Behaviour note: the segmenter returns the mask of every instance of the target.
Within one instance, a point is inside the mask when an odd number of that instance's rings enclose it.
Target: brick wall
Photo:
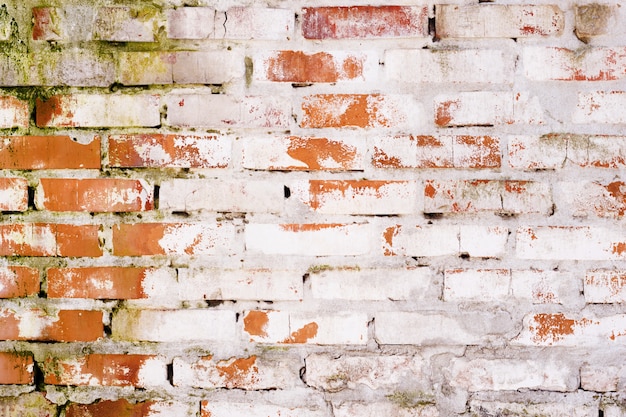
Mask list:
[[[618,0],[600,4],[540,1],[536,4],[453,0],[449,3],[328,1],[53,1],[12,1],[0,6],[0,415],[8,417],[240,417],[626,416],[626,308],[626,179],[626,10]]]

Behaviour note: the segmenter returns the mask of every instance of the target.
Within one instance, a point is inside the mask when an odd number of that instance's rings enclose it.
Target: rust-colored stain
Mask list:
[[[311,232],[323,230],[328,229],[337,228],[345,226],[345,224],[337,223],[332,223],[322,224],[315,223],[311,224],[281,224],[280,226],[283,231],[298,232]]]
[[[454,146],[462,146],[466,148],[470,151],[468,155],[455,161],[455,166],[462,168],[497,168],[501,166],[500,139],[489,136],[478,136],[460,135],[454,137]]]
[[[362,75],[363,63],[362,61],[353,56],[349,57],[341,64],[341,68],[338,68],[332,55],[324,52],[320,52],[312,54],[307,54],[301,51],[281,51],[274,57],[267,59],[267,78],[272,81],[293,82],[299,83],[310,82],[320,82],[325,83],[334,82],[341,79],[352,79]]]
[[[297,160],[305,163],[307,167],[289,167],[289,169],[300,170],[317,170],[328,169],[326,161],[330,160],[339,165],[344,169],[349,169],[353,162],[356,155],[356,148],[337,141],[333,141],[325,138],[303,138],[290,136],[287,152],[289,156]]]
[[[338,192],[344,198],[347,192],[351,192],[355,195],[365,195],[369,192],[373,193],[377,199],[384,197],[380,190],[394,181],[352,180],[341,181],[323,180],[309,180],[309,204],[312,209],[316,210],[323,206],[325,196]]]
[[[603,276],[600,272],[600,276],[592,275],[587,275],[585,279],[585,285],[603,286],[609,289],[611,298],[623,291],[626,286],[626,274],[618,274],[614,273],[609,276]]]
[[[377,147],[374,147],[372,158],[372,165],[378,168],[404,168],[406,167],[398,157],[394,156],[390,156],[386,154],[383,150]]]
[[[617,212],[620,217],[623,216],[626,210],[626,191],[626,183],[620,181],[616,181],[609,184],[605,186],[606,189],[615,200],[619,207]],[[601,215],[603,210],[597,209],[595,210]]]
[[[348,56],[344,61],[342,65],[343,72],[344,76],[343,78],[349,79],[353,79],[358,77],[362,75],[363,69],[363,60],[353,56]]]
[[[504,181],[504,183],[505,191],[511,193],[520,194],[524,193],[527,189],[526,190],[526,185],[530,182],[526,181],[516,181],[506,180],[508,181]]]
[[[460,102],[459,100],[452,100],[450,101],[445,101],[439,104],[436,111],[435,123],[439,126],[446,126],[452,121],[453,117],[452,113],[459,108]]]
[[[545,31],[543,31],[541,27],[537,26],[529,25],[525,25],[521,27],[521,33],[524,35],[546,35]]]
[[[552,343],[561,340],[566,336],[574,334],[574,327],[581,324],[575,320],[566,318],[564,314],[560,313],[558,314],[536,314],[534,317],[534,322],[538,325],[529,327],[530,332],[534,332],[533,341],[538,342],[547,342]]]
[[[364,128],[371,127],[388,127],[391,123],[380,110],[380,105],[384,103],[385,99],[378,94],[366,95],[368,94],[321,94],[306,97],[302,104],[302,108],[304,116],[300,126],[304,128],[329,128],[352,127]]]
[[[540,303],[554,303],[556,302],[556,298],[555,294],[550,291],[548,291],[534,290],[532,294],[533,300]]]
[[[418,147],[440,147],[444,146],[443,142],[437,138],[433,136],[427,135],[411,135],[410,140],[416,142]]]
[[[620,256],[624,254],[625,251],[626,253],[626,242],[618,242],[613,244],[611,249],[613,254],[619,255]]]
[[[393,238],[398,235],[401,229],[401,225],[396,225],[387,228],[384,232],[383,237],[386,243],[384,247],[384,256],[394,256],[397,254],[393,250]]]
[[[318,328],[318,323],[312,322],[307,324],[301,328],[291,333],[289,337],[281,342],[287,344],[293,344],[306,343],[310,339],[314,338],[317,334]]]
[[[253,336],[267,337],[266,328],[269,322],[269,318],[267,312],[256,310],[248,312],[244,319],[244,331]]]
[[[256,376],[254,375],[258,373],[258,367],[255,365],[257,357],[253,355],[248,358],[241,358],[230,361],[223,361],[219,363],[229,363],[226,365],[216,365],[219,375],[225,379],[225,384],[228,388],[237,387],[244,387],[248,381],[247,381],[250,377],[254,383]]]
[[[437,192],[436,188],[431,184],[433,183],[432,181],[428,181],[424,189],[424,194],[425,196],[433,199]]]
[[[64,108],[64,97],[56,95],[49,98],[45,101],[39,98],[36,99],[35,107],[36,109],[36,125],[39,127],[46,127],[50,125],[56,117],[62,116],[71,118],[74,115],[70,112],[66,112]],[[63,123],[63,126],[69,127],[73,126],[73,123]]]

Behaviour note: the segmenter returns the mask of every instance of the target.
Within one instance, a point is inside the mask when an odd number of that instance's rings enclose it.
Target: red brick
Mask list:
[[[55,385],[70,385],[79,386],[86,385],[93,386],[144,387],[164,384],[167,380],[167,374],[165,362],[152,355],[118,354],[91,354],[86,356],[67,359],[61,359],[54,357],[47,357],[43,367],[44,373],[44,383]]]
[[[392,6],[354,6],[352,7],[318,7],[314,8],[308,7],[303,9],[302,20],[302,34],[307,39],[344,39],[410,37],[428,37],[428,7]]]
[[[227,252],[232,244],[235,232],[232,224],[215,223],[211,224],[197,223],[139,223],[137,224],[120,224],[113,227],[113,254],[117,256],[180,255],[194,255],[217,254]]]
[[[0,352],[0,384],[34,384],[34,363],[32,355],[12,352]]]
[[[146,293],[145,280],[156,270],[152,268],[130,267],[87,267],[83,268],[51,268],[47,270],[47,293],[49,298],[79,298],[102,299],[141,299],[150,296]]]
[[[60,310],[54,313],[34,309],[15,311],[3,308],[0,312],[0,340],[19,340],[65,342],[87,342],[94,341],[102,337],[104,333],[103,318],[103,313],[99,311],[75,310]]]
[[[100,139],[97,135],[89,144],[82,144],[73,140],[68,136],[6,136],[0,138],[0,169],[22,169],[26,170],[37,169],[100,169]]]
[[[192,415],[191,408],[185,404],[168,401],[147,401],[132,403],[125,399],[117,400],[105,400],[99,401],[89,404],[82,404],[72,403],[67,406],[65,413],[65,417],[150,417],[173,416],[187,416]],[[199,408],[196,403],[193,413]]]
[[[33,40],[52,41],[57,41],[62,39],[61,30],[59,23],[59,9],[54,7],[35,7],[32,9],[33,19],[33,23],[32,36]]]
[[[349,80],[363,77],[364,56],[359,54],[331,53],[326,52],[308,53],[301,51],[284,50],[273,52],[259,62],[260,65],[254,66],[260,68],[263,73],[260,75],[261,79],[278,82],[307,83],[330,83],[342,80]]]
[[[163,168],[167,167],[180,168],[226,168],[230,162],[230,140],[227,136],[205,135],[177,134],[123,134],[109,136],[109,165],[113,167],[131,168],[138,167]]]
[[[36,203],[39,210],[60,211],[114,212],[127,212],[152,210],[154,206],[152,189],[142,180],[102,178],[92,179],[52,178],[42,178],[37,192]]]
[[[26,211],[28,208],[28,181],[23,178],[0,178],[0,211]]]
[[[4,129],[20,127],[25,128],[29,126],[30,118],[29,102],[10,96],[0,96],[0,128]]]
[[[8,224],[0,225],[0,256],[57,256],[80,257],[97,257],[103,254],[99,244],[98,233],[100,226],[96,225],[78,225],[34,223],[22,223],[20,224]]]
[[[37,295],[40,289],[40,283],[39,270],[35,268],[23,266],[6,266],[4,267],[0,267],[0,298],[8,298],[25,297]]]

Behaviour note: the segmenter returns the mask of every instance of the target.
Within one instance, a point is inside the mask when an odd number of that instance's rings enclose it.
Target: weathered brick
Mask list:
[[[509,269],[445,269],[444,276],[443,299],[446,301],[463,301],[486,302],[505,302],[509,294],[509,290],[511,283],[511,274]]]
[[[30,116],[30,111],[28,102],[12,96],[0,96],[0,129],[17,128],[21,127],[25,128],[29,126]]]
[[[544,124],[543,111],[536,96],[531,96],[527,93],[500,92],[488,91],[477,91],[475,92],[464,92],[438,95],[435,99],[435,125],[442,127],[469,126],[485,126],[515,124]]]
[[[290,126],[291,108],[291,102],[286,97],[274,96],[250,96],[239,98],[231,96],[214,94],[170,93],[164,98],[168,110],[166,120],[168,125],[178,127],[205,127],[222,128],[237,127],[260,128],[286,128]]]
[[[0,340],[18,340],[64,342],[90,342],[95,341],[104,335],[103,316],[102,311],[74,310],[45,311],[40,309],[21,309],[17,311],[5,308],[0,310]]]
[[[152,188],[142,180],[101,178],[93,179],[53,178],[42,178],[36,191],[35,204],[39,210],[60,211],[114,212],[127,212],[152,210],[154,206],[154,200]]]
[[[590,391],[603,392],[617,391],[623,373],[620,367],[607,365],[603,366],[597,366],[586,364],[580,368],[580,384],[582,389]]]
[[[156,9],[148,7],[137,8],[133,8],[126,6],[112,6],[108,7],[101,7],[97,9],[93,35],[94,39],[115,42],[151,42],[155,41],[154,32],[156,28],[156,21],[155,17]]]
[[[176,357],[173,361],[174,386],[188,386],[213,389],[223,388],[232,389],[255,390],[284,389],[298,386],[301,382],[298,376],[302,364],[297,358],[284,356],[272,358],[268,355],[260,356],[253,355],[245,357],[232,357],[228,359],[218,360],[210,356],[199,358],[193,362]]]
[[[109,165],[113,167],[130,168],[137,167],[164,168],[168,167],[179,168],[226,168],[230,162],[230,139],[224,136],[193,134],[123,134],[109,136],[108,144],[109,148]]]
[[[214,35],[214,30],[216,11],[210,7],[178,7],[180,8],[166,10],[167,26],[167,37],[171,39],[201,39],[212,38]]]
[[[565,24],[565,16],[558,6],[552,5],[507,5],[493,4],[463,5],[443,4],[435,7],[436,36],[440,38],[515,38],[536,37],[560,35],[563,31]]]
[[[424,136],[404,135],[402,136],[385,136],[375,138],[372,156],[372,163],[374,167],[381,168],[497,168],[501,167],[500,139],[496,137],[484,136]]]
[[[575,27],[574,32],[579,39],[586,43],[597,37],[610,33],[615,26],[619,26],[619,22],[615,18],[618,13],[619,4],[612,4],[590,3],[592,4],[574,5],[575,21]]]
[[[385,51],[384,64],[387,79],[404,83],[474,83],[497,84],[512,83],[515,69],[515,56],[500,50],[480,49],[463,50],[409,49],[394,49]]]
[[[174,281],[174,273],[162,268],[128,267],[83,267],[79,268],[48,268],[47,273],[47,297],[52,298],[78,298],[101,299],[134,299],[149,298],[165,294],[160,290],[160,286],[166,286],[170,281]]]
[[[582,282],[575,274],[564,272],[548,270],[511,270],[511,294],[515,299],[529,301],[535,304],[565,304],[577,302],[581,296],[582,290]]]
[[[477,414],[496,415],[504,413],[508,413],[513,416],[534,415],[541,415],[547,417],[558,417],[566,415],[570,417],[594,417],[598,414],[599,406],[599,400],[589,401],[589,398],[585,399],[577,399],[571,394],[567,394],[561,397],[553,396],[554,399],[546,401],[539,398],[531,401],[526,400],[514,401],[500,401],[470,400],[469,404],[469,408],[473,414]]]
[[[240,180],[173,179],[161,182],[159,209],[166,211],[193,211],[202,210],[214,212],[242,212],[279,213],[283,208],[285,199],[283,185],[279,182]]]
[[[334,139],[292,136],[274,136],[265,138],[244,138],[242,151],[243,167],[247,169],[279,171],[316,171],[320,170],[335,171],[355,171],[364,169],[363,159],[365,152],[365,147],[362,141],[348,138]]]
[[[34,384],[34,363],[32,355],[22,354],[11,352],[0,352],[0,384]]]
[[[301,106],[302,115],[298,125],[303,128],[339,128],[346,127],[371,129],[376,128],[407,128],[420,126],[423,121],[423,112],[422,106],[415,102],[412,96],[406,95],[359,94],[317,94],[304,97]]]
[[[374,56],[362,53],[344,52],[325,52],[309,53],[302,51],[281,50],[269,52],[256,55],[254,59],[254,68],[260,69],[255,72],[255,79],[263,81],[300,83],[331,83],[348,80],[365,80],[373,76],[372,73],[378,64]],[[366,78],[366,73],[371,76]]]
[[[529,79],[541,81],[548,80],[581,81],[607,81],[623,79],[626,75],[626,48],[598,48],[575,50],[553,47],[525,47],[522,56],[524,64],[524,73]]]
[[[89,144],[78,143],[67,136],[6,136],[0,138],[0,169],[21,169],[25,170],[38,169],[95,169],[100,168],[100,139],[97,135]]]
[[[305,204],[318,213],[329,214],[351,214],[356,215],[363,214],[367,215],[380,214],[410,214],[415,212],[417,197],[417,185],[415,181],[354,180],[309,180],[290,184],[292,196]]]
[[[621,303],[626,302],[626,271],[620,270],[591,270],[586,273],[584,280],[584,295],[586,303]]]
[[[25,266],[4,266],[0,268],[0,298],[8,298],[27,297],[36,295],[39,293],[40,285],[39,269]]]
[[[435,274],[428,268],[389,268],[385,269],[341,268],[330,268],[320,267],[321,271],[317,271],[314,265],[309,275],[309,280],[311,287],[311,294],[314,298],[328,300],[377,300],[381,301],[392,300],[414,300],[425,299],[434,294],[428,294]]]
[[[595,216],[609,218],[619,219],[623,217],[626,211],[626,184],[621,181],[616,181],[609,183],[605,183],[582,181],[576,182],[558,183],[559,192],[564,196],[564,203],[561,209],[574,217],[582,217]]]
[[[142,417],[161,417],[170,415],[173,416],[189,417],[195,414],[198,408],[196,403],[195,409],[186,404],[170,401],[147,401],[132,403],[125,399],[117,400],[105,400],[99,401],[89,404],[70,403],[65,410],[65,417],[117,417],[121,416]]]
[[[39,41],[72,42],[90,41],[94,39],[95,21],[98,14],[98,7],[65,5],[62,7],[37,7],[33,8],[33,30],[32,34],[33,40]]]
[[[423,6],[354,6],[350,7],[304,7],[302,14],[302,32],[305,39],[362,39],[385,38],[412,37],[424,38],[428,36],[428,9]]]
[[[38,127],[152,127],[160,125],[160,104],[158,95],[140,94],[136,95],[114,94],[109,95],[95,94],[72,94],[68,95],[55,95],[44,101],[38,98],[36,102],[36,123]]]
[[[483,391],[492,391],[529,389],[566,392],[576,390],[579,385],[578,377],[579,369],[565,361],[534,359],[476,359],[456,358],[452,360],[449,378],[451,386],[460,386],[472,392]]]
[[[176,52],[119,52],[117,55],[116,78],[118,82],[124,85],[172,84],[174,82],[173,69],[173,64],[176,60]]]
[[[80,257],[97,257],[103,254],[99,244],[98,237],[99,225],[91,225],[50,224],[40,223],[17,223],[0,225],[0,256],[57,256]]]
[[[247,39],[270,40],[278,40],[287,41],[292,39],[295,23],[295,15],[292,10],[286,9],[255,7],[230,7],[222,16],[218,16],[218,21],[220,26],[220,30],[216,30],[216,37],[227,39]]]
[[[244,335],[252,341],[262,343],[297,344],[339,345],[343,344],[352,345],[363,345],[367,343],[368,316],[364,313],[346,312],[335,312],[331,314],[299,313],[294,312],[253,310],[247,312],[243,315]]]
[[[626,243],[624,237],[620,231],[608,228],[584,226],[538,226],[534,227],[521,227],[517,230],[516,245],[516,253],[518,258],[527,259],[552,259],[575,260],[621,260],[626,256]]]
[[[254,253],[285,255],[324,256],[340,256],[361,255],[369,253],[371,245],[371,229],[369,224],[363,223],[344,224],[340,223],[275,224],[251,223],[246,225],[245,232],[245,242],[247,251]]]
[[[550,214],[552,210],[552,199],[550,187],[547,183],[508,180],[504,181],[486,180],[448,180],[444,181],[426,180],[424,188],[425,203],[424,212],[429,213],[470,213],[488,211],[505,214],[514,214],[533,213]]]
[[[23,178],[0,178],[0,211],[13,211],[22,212],[28,210],[28,181]]]
[[[202,341],[232,342],[237,340],[235,312],[226,310],[189,309],[183,310],[155,310],[119,310],[112,318],[112,338],[117,340],[159,342],[179,342]]]
[[[181,255],[210,255],[227,253],[230,249],[234,240],[235,231],[232,224],[210,223],[137,223],[135,224],[118,224],[113,227],[113,254],[117,256]]]
[[[62,39],[61,26],[59,20],[59,15],[60,9],[53,7],[35,7],[32,9],[33,19],[33,23],[32,36],[33,40],[57,41]]]
[[[243,53],[239,50],[234,50],[230,51],[225,49],[223,50],[196,52],[176,52],[172,66],[173,76],[173,82],[179,84],[220,84],[227,83],[239,78],[243,78],[245,71]]]
[[[398,394],[399,401],[393,402],[395,397],[391,394],[391,401],[385,402],[373,402],[345,401],[333,405],[333,416],[338,417],[372,417],[381,416],[414,417],[439,417],[440,413],[433,401],[432,397],[416,395],[414,399],[414,403],[410,400],[406,400],[403,392]]]
[[[328,417],[329,415],[325,407],[321,407],[317,406],[307,407],[303,405],[299,406],[284,406],[272,404],[266,404],[257,402],[251,403],[244,403],[204,400],[201,403],[201,417]]]
[[[512,168],[528,170],[536,170],[557,169],[563,166],[566,161],[568,139],[560,135],[524,136],[519,135],[509,137],[508,148],[508,156],[509,164]]]
[[[14,396],[9,396],[0,398],[0,408],[6,416],[17,416],[50,417],[56,416],[58,414],[57,405],[46,399],[46,394],[42,392],[33,392]]]
[[[572,120],[574,124],[589,124],[593,123],[608,124],[622,124],[626,123],[626,117],[621,110],[626,104],[626,91],[595,91],[593,92],[579,92],[577,105],[573,113]]]

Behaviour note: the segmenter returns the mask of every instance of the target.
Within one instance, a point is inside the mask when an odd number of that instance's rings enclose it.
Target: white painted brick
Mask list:
[[[421,404],[419,397],[417,400],[418,404],[406,407],[390,402],[359,402],[355,401],[351,402],[342,402],[337,404],[333,404],[333,417],[376,417],[385,416],[408,417],[439,417],[440,413],[434,404]]]
[[[387,228],[383,235],[383,247],[386,255],[421,256],[434,256],[453,255],[459,253],[459,226],[439,225],[437,227],[429,226],[413,226],[409,225],[398,225]]]
[[[552,80],[591,81],[608,81],[622,79],[626,73],[626,48],[591,48],[579,50],[572,50],[554,47],[525,47],[522,54],[525,75],[530,79],[539,81]]]
[[[215,10],[210,7],[181,7],[179,8],[166,10],[167,28],[167,36],[171,39],[204,39],[213,37],[214,33]]]
[[[626,92],[622,91],[597,91],[593,92],[582,92],[578,93],[578,102],[573,114],[572,119],[573,123],[578,124],[588,124],[592,123],[611,124],[622,124],[626,123],[626,115],[622,110],[626,105]]]
[[[621,369],[616,366],[601,365],[599,366],[584,364],[580,370],[581,388],[589,391],[604,392],[617,391],[621,375],[623,374]]]
[[[23,178],[2,178],[0,181],[0,211],[26,211],[28,208],[28,181]]]
[[[545,137],[516,135],[508,137],[508,152],[509,164],[512,168],[529,170],[538,169],[559,169],[565,164],[567,152],[567,140],[561,137]]]
[[[584,280],[584,295],[586,303],[622,303],[626,302],[626,271],[622,270],[608,270],[593,270],[587,271]]]
[[[509,294],[509,290],[511,279],[509,269],[449,269],[444,272],[444,289],[443,296],[445,301],[467,301],[486,302],[493,301],[505,302]]]
[[[298,343],[300,333],[303,329],[307,329],[313,322],[316,326],[316,331],[313,337],[307,338],[306,343],[324,345],[365,345],[368,341],[368,317],[366,313],[344,312],[334,312],[329,315],[320,315],[313,313],[292,313],[290,316],[290,339],[290,343]]]
[[[574,273],[570,273],[546,270],[511,270],[511,294],[515,299],[529,301],[535,304],[563,304],[579,299],[582,288],[582,282],[579,276]]]
[[[290,334],[290,313],[285,311],[263,310],[254,310],[243,313],[243,329],[244,335],[250,342],[265,343],[278,343],[287,340]]]
[[[566,398],[558,398],[553,402],[530,401],[516,402],[508,402],[473,400],[470,401],[470,410],[474,413],[490,413],[486,415],[502,415],[502,413],[509,413],[509,415],[540,415],[543,417],[561,417],[565,416],[572,417],[597,417],[599,404],[585,404],[575,400],[569,396]]]
[[[94,23],[94,39],[101,40],[119,42],[154,42],[154,35],[155,23],[154,18],[140,18],[132,17],[133,11],[131,7],[121,6],[113,7],[102,7],[97,10],[96,19]],[[137,12],[141,13],[141,9]]]
[[[459,231],[460,235],[460,252],[469,254],[471,257],[496,258],[503,256],[506,252],[506,248],[508,239],[509,232],[508,228],[500,226],[473,226],[465,225],[460,227]]]
[[[234,7],[226,10],[224,21],[218,23],[224,27],[224,34],[220,36],[220,30],[216,29],[216,37],[222,37],[226,39],[249,39],[272,40],[289,40],[293,37],[293,33],[295,24],[295,15],[291,9],[284,9],[253,7]]]
[[[237,49],[230,51],[226,50],[199,52],[177,52],[175,55],[175,60],[173,64],[173,82],[180,84],[220,84],[227,83],[239,78],[243,78],[245,70],[244,65],[244,56],[241,50]]]
[[[253,403],[242,403],[204,400],[201,405],[203,414],[212,417],[330,417],[325,408],[300,406],[296,407],[283,406],[271,404],[264,404],[257,401]]]

